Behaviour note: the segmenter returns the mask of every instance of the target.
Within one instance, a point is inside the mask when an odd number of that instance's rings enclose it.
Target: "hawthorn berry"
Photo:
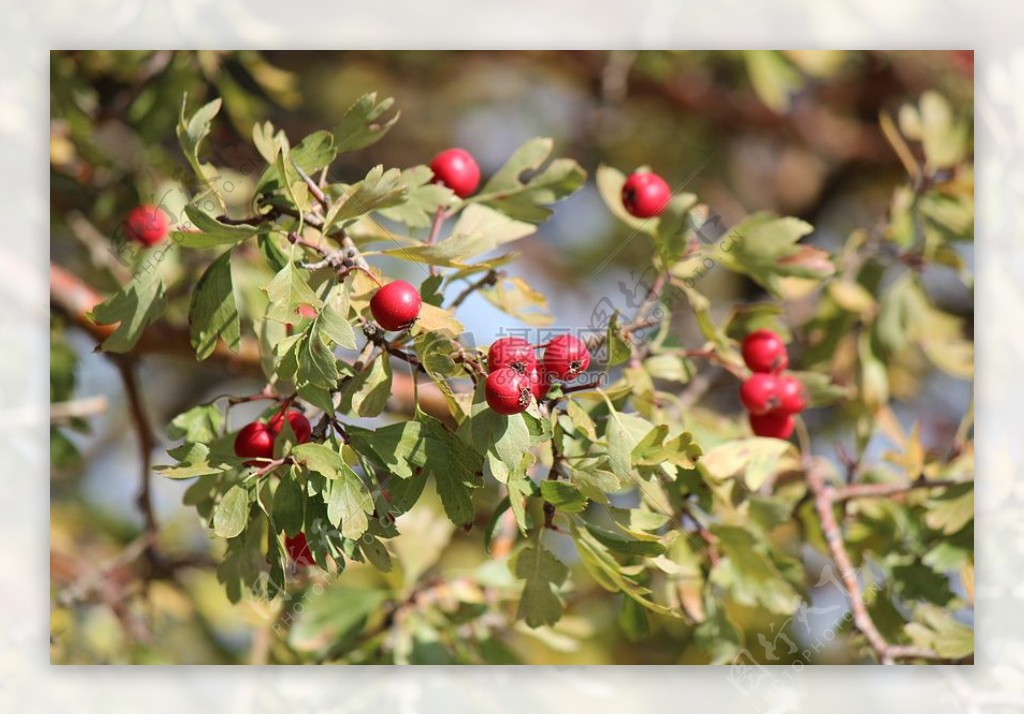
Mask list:
[[[775,375],[767,373],[755,373],[743,382],[740,389],[740,400],[751,415],[762,415],[779,408],[781,404],[781,400],[779,380]]]
[[[667,205],[671,197],[671,191],[667,183],[657,174],[650,172],[635,172],[628,177],[623,185],[621,197],[624,207],[628,213],[638,218],[650,218],[660,215]]]
[[[780,372],[786,369],[788,365],[788,357],[785,345],[780,337],[772,331],[764,329],[759,329],[747,335],[743,342],[742,349],[742,355],[745,363],[753,372],[758,373]]]
[[[386,330],[395,331],[405,329],[418,317],[422,304],[421,296],[415,287],[403,280],[397,280],[384,285],[375,292],[370,302],[370,310],[377,323]]]
[[[538,402],[542,400],[547,391],[547,383],[542,379],[535,364],[527,374],[530,384],[531,391],[533,395]]]
[[[571,380],[588,368],[590,361],[590,354],[584,341],[572,335],[567,334],[558,336],[547,344],[543,358],[544,377],[547,381],[556,380]]]
[[[480,170],[473,156],[466,150],[459,148],[449,148],[438,153],[430,163],[430,167],[434,174],[435,180],[445,184],[460,198],[466,198],[476,190],[480,180]]]
[[[297,565],[307,567],[315,564],[314,558],[309,548],[307,538],[304,533],[301,532],[293,537],[285,535],[285,548],[288,555]]]
[[[287,419],[292,431],[294,434],[298,444],[306,443],[310,440],[312,433],[312,428],[310,423],[304,414],[298,410],[290,409],[287,413]],[[283,427],[283,423],[285,418],[284,413],[278,411],[268,422],[267,426],[274,439],[278,435]]]
[[[274,439],[275,435],[266,424],[259,422],[253,422],[244,426],[237,435],[234,444],[235,453],[238,457],[272,459],[273,455]],[[253,460],[245,462],[245,466],[259,466],[261,462]]]
[[[779,411],[775,411],[762,415],[751,414],[749,418],[752,431],[755,435],[763,437],[771,437],[781,439],[789,439],[794,429],[795,423],[792,415]]]
[[[514,337],[499,338],[490,346],[487,359],[488,370],[493,371],[502,367],[510,367],[521,373],[528,374],[531,369],[535,369],[537,363],[533,348],[527,340]]]
[[[792,375],[787,374],[778,377],[778,394],[780,405],[779,409],[789,414],[795,414],[804,410],[807,406],[804,385],[799,379]]]
[[[163,241],[168,236],[169,219],[166,213],[156,206],[145,204],[136,207],[129,212],[125,221],[125,231],[130,239],[148,246],[154,246]]]
[[[512,415],[520,413],[527,409],[533,394],[533,388],[530,379],[525,375],[509,367],[502,367],[490,373],[486,379],[485,388],[486,403],[496,412],[505,415]]]

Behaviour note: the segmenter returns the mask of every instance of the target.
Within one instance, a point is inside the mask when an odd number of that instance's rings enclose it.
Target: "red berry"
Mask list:
[[[240,457],[269,459],[273,458],[274,435],[265,423],[259,422],[253,422],[244,426],[237,434],[234,445],[235,454]],[[256,461],[247,461],[244,466],[257,466],[262,463]]]
[[[587,369],[590,362],[590,356],[586,344],[580,339],[572,335],[567,334],[556,337],[547,344],[543,358],[544,377],[547,381],[556,380],[571,380]]]
[[[742,356],[747,366],[756,373],[780,372],[788,367],[788,357],[785,345],[777,334],[769,330],[761,329],[748,334],[744,341],[742,347]]]
[[[287,419],[298,444],[306,443],[310,440],[312,433],[312,428],[310,423],[303,413],[297,410],[288,410],[287,415]],[[284,417],[283,413],[279,412],[268,421],[268,428],[274,438],[279,434],[283,426]]]
[[[434,174],[435,180],[445,184],[460,198],[465,198],[475,192],[480,180],[480,170],[473,156],[465,150],[460,148],[449,148],[437,154],[430,163],[430,167]]]
[[[315,564],[313,556],[308,546],[308,542],[304,533],[300,532],[295,537],[285,536],[285,547],[289,557],[299,566],[311,566]]]
[[[671,197],[671,191],[668,185],[659,175],[649,172],[637,172],[630,175],[626,180],[622,189],[622,202],[627,212],[638,218],[649,218],[657,216],[665,209]]]
[[[762,415],[779,408],[781,404],[780,385],[776,376],[766,373],[756,373],[742,383],[740,390],[740,399],[747,411],[754,415]]]
[[[547,391],[547,384],[541,377],[536,366],[533,366],[527,374],[530,384],[532,394],[538,402],[542,400]]]
[[[297,308],[297,312],[301,317],[306,318],[314,319],[317,317],[317,313],[315,309],[311,306],[307,304],[302,304]]]
[[[792,415],[777,411],[761,415],[749,415],[751,428],[755,435],[763,437],[772,437],[780,439],[788,439],[794,430],[794,420]]]
[[[511,415],[520,413],[527,409],[533,394],[530,380],[527,376],[508,367],[504,367],[491,372],[486,379],[485,390],[486,400],[491,409],[500,414]]]
[[[537,361],[532,347],[528,341],[521,338],[507,337],[496,340],[491,346],[488,352],[487,362],[488,370],[493,371],[502,367],[510,367],[526,375],[531,369],[535,369]]]
[[[799,379],[792,375],[783,375],[778,378],[778,389],[780,405],[780,410],[789,414],[794,414],[802,411],[807,407],[804,385]]]
[[[404,280],[396,280],[385,285],[376,291],[370,302],[371,313],[378,324],[386,330],[401,330],[406,328],[418,317],[422,304],[422,299],[416,288]]]
[[[146,204],[138,206],[130,211],[125,221],[125,231],[130,239],[148,246],[153,246],[163,241],[168,236],[169,221],[168,217],[162,210],[155,206]]]

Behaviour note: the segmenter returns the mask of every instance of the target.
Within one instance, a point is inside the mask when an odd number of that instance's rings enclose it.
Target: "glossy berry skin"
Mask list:
[[[159,244],[168,236],[169,222],[168,215],[158,207],[146,204],[138,206],[130,211],[125,221],[125,230],[128,237],[133,240],[146,246],[153,246]]]
[[[298,444],[306,443],[310,440],[312,433],[312,428],[310,423],[303,413],[297,410],[288,410],[287,415],[287,419],[292,431],[294,434]],[[285,417],[281,412],[277,412],[268,422],[267,426],[274,438],[279,434],[282,428]]]
[[[549,342],[546,347],[543,358],[543,376],[547,381],[556,380],[564,381],[573,379],[589,367],[590,355],[586,345],[582,340],[572,335],[560,335]]]
[[[533,348],[527,340],[514,337],[507,337],[496,340],[489,348],[487,360],[488,371],[493,371],[502,367],[509,367],[527,375],[530,370],[536,368],[537,362]]]
[[[750,415],[749,419],[752,431],[756,435],[762,437],[771,437],[781,439],[788,439],[793,432],[795,424],[792,415],[780,411],[776,411],[761,415]]]
[[[769,330],[761,329],[753,332],[745,337],[742,347],[742,355],[745,363],[754,373],[778,373],[788,368],[788,357],[785,345],[777,334]]]
[[[371,313],[378,324],[386,330],[392,331],[403,330],[413,323],[418,316],[422,305],[422,299],[416,288],[404,280],[396,280],[385,285],[376,291],[370,302]]]
[[[781,404],[779,379],[774,375],[766,373],[756,373],[742,383],[740,390],[740,400],[751,415],[762,415],[779,408]]]
[[[512,415],[520,413],[527,409],[533,396],[532,388],[530,380],[527,376],[508,367],[504,367],[491,372],[486,379],[485,388],[485,394],[486,400],[491,409],[502,415]]]
[[[791,374],[779,376],[778,381],[779,409],[788,414],[795,414],[804,410],[807,406],[805,393],[805,389],[802,382]]]
[[[304,533],[300,532],[294,537],[285,536],[285,548],[288,555],[298,566],[306,567],[315,565],[314,558],[309,548],[307,539]]]
[[[535,364],[527,374],[530,384],[531,391],[535,399],[539,402],[542,400],[548,389],[548,384],[542,379]]]
[[[667,205],[671,197],[671,191],[667,183],[659,175],[649,172],[637,172],[630,175],[626,180],[623,186],[621,195],[624,209],[633,216],[639,218],[650,218],[660,215]]]
[[[253,422],[244,426],[237,434],[234,445],[235,454],[240,457],[269,459],[273,458],[274,434],[267,425],[261,422]],[[244,466],[259,466],[262,462],[254,461],[247,461]]]
[[[473,156],[466,150],[459,148],[449,148],[438,153],[430,163],[430,167],[434,174],[435,180],[447,186],[460,198],[466,198],[475,192],[480,180],[480,170]]]

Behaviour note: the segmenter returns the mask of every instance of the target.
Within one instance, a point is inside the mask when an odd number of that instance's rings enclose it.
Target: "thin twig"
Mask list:
[[[145,407],[143,397],[134,372],[135,362],[133,358],[112,355],[111,358],[119,370],[125,390],[139,445],[141,466],[139,491],[136,502],[143,516],[146,532],[155,536],[159,532],[152,501],[151,488],[151,476],[152,454],[156,446],[154,435]]]
[[[65,422],[75,418],[80,418],[95,415],[106,411],[108,407],[108,400],[103,394],[91,397],[50,404],[50,422]]]
[[[834,513],[836,488],[826,483],[824,471],[817,459],[807,456],[805,470],[807,485],[814,499],[814,503],[832,560],[838,569],[851,606],[855,627],[863,634],[877,654],[882,664],[893,664],[900,659],[915,659],[944,660],[936,653],[928,649],[890,644],[876,627],[868,611],[856,571],[848,553]]]
[[[482,288],[495,285],[500,275],[498,271],[491,269],[486,274],[463,290],[453,301],[449,307],[450,310],[455,311],[471,295],[476,291]]]

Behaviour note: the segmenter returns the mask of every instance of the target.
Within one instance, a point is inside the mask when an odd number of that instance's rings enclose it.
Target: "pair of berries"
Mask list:
[[[512,337],[499,339],[492,344],[488,352],[487,362],[489,373],[485,385],[485,394],[488,405],[499,414],[508,415],[521,413],[529,406],[531,397],[539,401],[547,391],[548,386],[554,381],[572,380],[589,367],[590,357],[586,344],[577,337],[570,335],[559,335],[546,345],[541,365],[538,365],[533,346],[525,339]]]
[[[460,148],[449,148],[438,153],[431,162],[430,166],[436,181],[448,186],[458,197],[465,198],[472,194],[479,185],[480,177],[480,170],[473,156],[465,150]]]
[[[644,219],[658,216],[663,212],[671,197],[671,190],[663,178],[653,172],[636,172],[628,176],[622,188],[621,196],[623,205],[627,212],[635,217]]]
[[[748,335],[743,342],[742,351],[744,361],[754,374],[743,383],[740,389],[740,399],[749,413],[752,431],[758,436],[786,439],[792,434],[794,427],[793,415],[807,408],[804,386],[794,375],[782,373],[788,366],[788,356],[785,345],[776,333],[766,330],[757,330]]]
[[[266,423],[257,421],[245,425],[237,434],[234,445],[235,454],[240,457],[254,459],[272,459],[275,439],[283,427],[286,418],[298,444],[308,442],[312,435],[312,427],[306,416],[297,410],[288,410],[286,417],[284,412],[278,412]],[[246,461],[245,466],[258,466],[260,461]]]
[[[378,324],[386,330],[392,331],[403,330],[411,325],[419,315],[422,305],[422,299],[417,289],[404,280],[395,280],[378,289],[370,300],[370,307],[371,313]]]
[[[130,211],[125,220],[124,227],[126,235],[132,240],[149,247],[159,244],[168,236],[169,228],[169,219],[166,213],[156,206],[145,204],[136,207]]]

